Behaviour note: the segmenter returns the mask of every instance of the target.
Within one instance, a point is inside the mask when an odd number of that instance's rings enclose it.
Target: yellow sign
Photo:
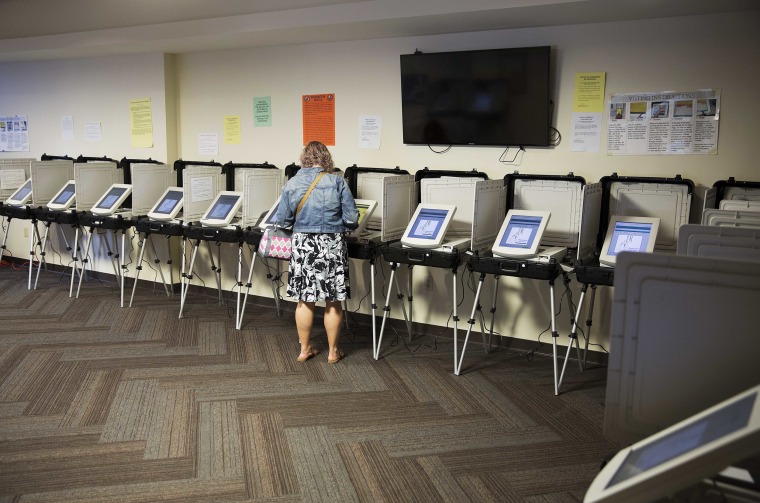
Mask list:
[[[605,72],[590,72],[588,73],[576,73],[575,78],[575,83],[573,109],[574,112],[604,112]]]
[[[133,148],[151,148],[154,146],[153,137],[151,98],[130,99],[130,115],[131,143]]]
[[[224,144],[241,144],[241,119],[239,115],[233,116],[224,116]]]

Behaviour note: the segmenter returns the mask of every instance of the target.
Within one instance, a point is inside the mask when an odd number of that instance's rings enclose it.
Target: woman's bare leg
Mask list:
[[[295,311],[295,318],[300,346],[300,357],[308,356],[311,350],[310,341],[310,337],[313,324],[315,303],[311,302],[299,301]]]
[[[328,360],[334,360],[339,359],[338,343],[340,338],[343,316],[342,306],[340,301],[326,301],[324,320],[324,324],[327,335],[329,349]]]

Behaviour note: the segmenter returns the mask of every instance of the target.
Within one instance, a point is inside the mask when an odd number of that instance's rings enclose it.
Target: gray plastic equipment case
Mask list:
[[[610,353],[605,404],[604,436],[611,440],[623,443],[633,443],[757,384],[760,377],[757,307],[760,303],[760,262],[659,254],[622,253],[617,260],[611,327]]]
[[[582,241],[586,240],[589,234],[596,232],[596,242],[593,254],[581,258],[575,269],[577,280],[584,284],[612,286],[614,279],[614,268],[600,266],[598,260],[605,237],[609,220],[613,216],[632,216],[661,218],[654,251],[675,253],[677,248],[678,232],[680,226],[689,223],[689,215],[694,187],[693,182],[678,175],[673,178],[620,176],[615,173],[604,177],[599,182],[602,188],[597,230],[584,224]],[[584,211],[584,221],[588,212]]]
[[[570,250],[574,250],[578,247],[581,230],[582,215],[584,214],[584,198],[587,191],[596,189],[586,184],[585,179],[572,173],[563,176],[551,175],[522,175],[516,172],[503,177],[507,192],[507,210],[512,209],[544,211],[551,211],[551,216],[541,242],[541,246],[551,246],[564,247]]]
[[[720,202],[724,200],[760,201],[760,182],[744,181],[737,181],[732,176],[725,180],[720,180],[715,182],[712,188],[708,189],[705,194],[703,210],[708,209],[716,209],[720,207]]]

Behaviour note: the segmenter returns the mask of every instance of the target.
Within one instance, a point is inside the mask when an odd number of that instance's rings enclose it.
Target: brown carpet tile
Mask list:
[[[575,361],[569,364],[562,395],[553,396],[551,359],[537,355],[530,362],[520,353],[499,348],[487,355],[478,343],[470,343],[462,376],[453,375],[452,340],[448,337],[418,336],[408,341],[389,330],[379,362],[372,358],[371,326],[353,323],[344,332],[341,346],[348,356],[337,365],[328,365],[324,329],[314,328],[314,345],[323,351],[307,363],[296,363],[297,340],[290,302],[282,318],[270,307],[248,304],[243,330],[234,329],[234,294],[226,293],[227,306],[220,306],[215,297],[191,290],[182,320],[178,318],[179,296],[167,297],[161,288],[138,288],[133,308],[119,308],[119,290],[113,283],[86,280],[78,299],[68,298],[68,279],[52,272],[42,272],[38,290],[27,291],[26,270],[0,269],[0,502],[414,502],[579,502],[604,458],[619,449],[601,436],[606,369],[598,368],[580,372]]]

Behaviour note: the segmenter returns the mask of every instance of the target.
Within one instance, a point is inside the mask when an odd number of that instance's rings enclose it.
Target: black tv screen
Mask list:
[[[549,84],[550,62],[550,46],[536,47],[400,55],[401,75],[403,138],[404,144],[425,145],[549,146],[550,142],[550,95]]]

